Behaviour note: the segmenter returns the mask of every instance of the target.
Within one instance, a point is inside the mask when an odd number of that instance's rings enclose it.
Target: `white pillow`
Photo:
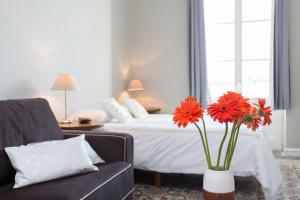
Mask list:
[[[58,140],[35,143],[34,145],[30,145],[15,147],[7,147],[5,150],[10,160],[12,165],[16,171],[14,188],[18,188],[37,183],[44,182],[50,180],[75,174],[93,171],[98,171],[97,167],[93,165],[88,155],[85,145],[85,136],[81,134],[80,136],[64,140]]]
[[[127,109],[123,107],[113,98],[102,101],[105,108],[109,114],[120,122],[126,122],[132,120],[133,118]]]
[[[93,121],[107,122],[111,120],[111,116],[105,111],[100,109],[83,109],[76,112],[67,118],[71,121],[78,120],[79,117],[85,118],[89,118]]]
[[[92,164],[96,165],[95,164],[105,163],[105,162],[94,150],[86,140],[85,139],[84,144],[86,149],[89,157],[92,162]],[[38,144],[41,142],[36,142],[38,143],[33,143],[27,144],[27,146],[32,145]]]
[[[134,99],[126,98],[124,101],[124,105],[128,108],[133,115],[134,117],[139,118],[143,117],[148,115],[148,113],[145,109],[138,101]]]
[[[83,142],[85,143],[85,147],[87,151],[89,157],[92,162],[92,164],[96,165],[95,164],[105,163],[105,162],[94,150],[87,141]]]

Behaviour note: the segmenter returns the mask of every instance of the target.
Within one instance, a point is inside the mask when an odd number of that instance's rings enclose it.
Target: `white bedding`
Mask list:
[[[126,123],[105,123],[104,128],[109,131],[122,132],[126,132],[130,134],[134,137],[134,164],[135,168],[160,172],[171,173],[203,174],[206,168],[206,162],[199,134],[194,126],[189,126],[186,128],[179,128],[172,123],[172,115],[155,114],[142,118],[133,120]],[[236,176],[255,176],[262,186],[267,199],[272,199],[282,180],[282,176],[267,140],[261,129],[254,133],[244,127],[240,131],[240,135],[232,163],[231,168]],[[206,123],[210,150],[212,159],[214,165],[216,159],[220,141],[224,131],[224,126],[207,118]],[[224,152],[228,146],[224,144]]]

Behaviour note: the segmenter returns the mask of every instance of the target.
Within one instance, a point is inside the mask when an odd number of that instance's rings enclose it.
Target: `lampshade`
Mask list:
[[[144,90],[144,88],[140,80],[136,79],[132,79],[134,80],[131,80],[128,87],[128,91],[139,91]]]
[[[77,82],[72,74],[67,74],[63,73],[65,74],[59,74],[54,83],[51,89],[54,90],[64,90],[68,91],[73,90],[77,90],[78,88]]]

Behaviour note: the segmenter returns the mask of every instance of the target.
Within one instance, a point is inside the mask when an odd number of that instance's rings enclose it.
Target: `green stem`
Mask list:
[[[202,132],[200,128],[197,123],[194,122],[195,126],[196,126],[201,137],[202,142],[204,149],[205,153],[208,166],[208,169],[211,169],[211,164],[208,159],[208,155],[206,146],[203,136]]]
[[[230,158],[232,153],[234,144],[235,138],[237,131],[237,126],[236,126],[234,131],[232,135],[232,139],[230,145],[228,154],[226,162],[225,169],[228,169],[229,168],[228,164],[229,165]]]
[[[233,141],[234,134],[236,129],[237,122],[236,121],[233,125],[231,132],[230,139],[228,143],[225,157],[224,162],[224,170],[226,167],[226,165],[228,161],[229,155],[229,153],[231,149]]]
[[[228,132],[228,123],[226,123],[226,128],[225,133],[221,142],[218,154],[217,165],[216,167],[218,171],[219,168],[220,160],[222,152],[223,145],[226,139]]]
[[[236,146],[239,134],[240,128],[242,124],[241,122],[238,126],[238,127],[236,131],[234,140],[232,148],[230,152],[229,160],[227,165],[227,169],[231,168],[230,167],[233,156]]]
[[[208,156],[208,160],[210,167],[211,165],[211,159],[209,147],[207,136],[206,127],[204,119],[202,117],[202,122],[203,126],[205,139],[207,151]]]

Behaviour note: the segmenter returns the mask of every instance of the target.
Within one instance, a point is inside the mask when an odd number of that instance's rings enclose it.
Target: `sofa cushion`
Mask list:
[[[85,136],[83,133],[82,135],[64,140],[59,140],[47,141],[39,143],[34,143],[17,147],[7,147],[5,150],[14,168],[17,172],[15,176],[15,183],[14,188],[18,188],[59,178],[82,173],[94,171],[98,171],[97,167],[93,165],[91,160],[88,155],[85,144]]]
[[[51,200],[55,199],[74,200],[85,199],[90,200],[103,199],[118,200],[122,199],[131,192],[134,186],[133,179],[133,169],[131,164],[124,162],[116,162],[118,163],[104,164],[97,165],[100,171],[68,177],[47,182],[18,189],[13,189],[13,183],[0,187],[0,195],[1,199],[20,200],[28,199],[29,200]]]
[[[36,99],[32,99],[10,100],[0,101],[0,171],[0,186],[9,183],[13,178],[14,171],[4,151],[5,146],[6,147],[24,145],[29,143],[38,142],[49,140],[62,139],[61,131],[48,103],[45,99],[38,98]]]

